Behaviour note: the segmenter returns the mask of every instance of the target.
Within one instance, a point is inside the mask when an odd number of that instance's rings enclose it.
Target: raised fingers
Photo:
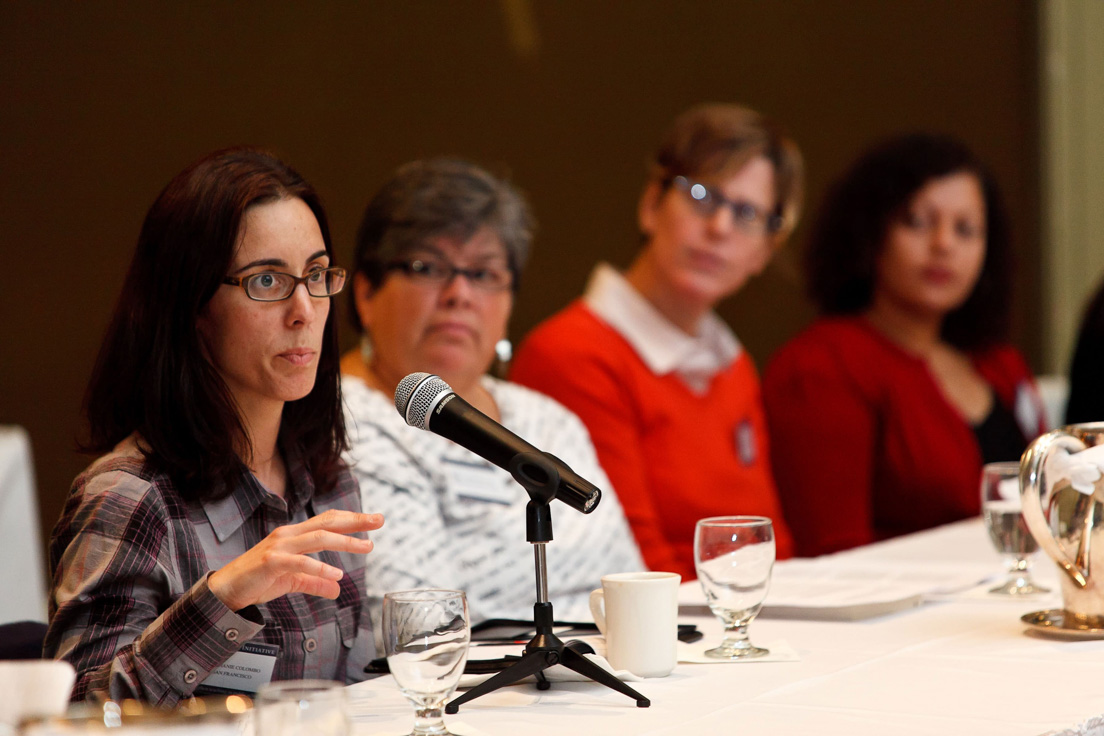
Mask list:
[[[305,594],[334,599],[340,594],[339,582],[345,574],[343,570],[306,556],[300,555],[295,555],[288,558],[289,566],[293,568],[285,573],[284,578],[286,589],[283,594],[296,592]]]
[[[324,529],[315,529],[298,534],[284,541],[281,546],[283,551],[296,554],[302,555],[324,551],[331,551],[366,554],[373,549],[373,544],[370,540],[338,533]]]
[[[285,528],[297,535],[301,533],[318,529],[323,529],[342,534],[347,534],[374,530],[380,528],[384,522],[383,514],[368,514],[334,509],[330,509],[303,522]]]

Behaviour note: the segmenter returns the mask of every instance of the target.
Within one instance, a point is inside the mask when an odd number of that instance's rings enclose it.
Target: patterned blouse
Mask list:
[[[251,548],[279,526],[300,522],[329,509],[361,511],[357,484],[346,469],[331,493],[313,499],[313,482],[301,464],[289,460],[287,501],[268,492],[251,474],[244,474],[240,485],[220,501],[197,503],[183,499],[168,477],[149,468],[133,436],[95,462],[76,479],[49,546],[54,575],[44,656],[67,660],[78,670],[73,701],[90,697],[135,698],[168,707],[192,695],[210,673],[251,641],[280,647],[271,679],[321,678],[351,682],[364,679],[363,667],[375,655],[370,625],[364,605],[364,556],[328,551],[312,556],[346,570],[337,601],[295,593],[235,612],[230,610],[208,589],[207,576]]]
[[[532,619],[535,596],[534,552],[526,539],[526,508],[528,494],[510,475],[449,440],[406,424],[389,397],[356,378],[343,376],[342,387],[351,446],[349,460],[361,488],[364,510],[384,513],[385,525],[371,534],[376,547],[368,557],[368,593],[373,619],[378,622],[382,598],[385,592],[423,587],[440,587],[466,590],[472,622],[493,617]],[[552,453],[604,492],[596,511],[585,515],[561,503],[552,503],[553,539],[547,547],[549,597],[558,620],[589,620],[589,592],[599,586],[602,574],[646,569],[615,493],[598,462],[587,431],[576,416],[550,398],[511,383],[485,378],[484,385],[500,408],[502,424],[540,450]]]

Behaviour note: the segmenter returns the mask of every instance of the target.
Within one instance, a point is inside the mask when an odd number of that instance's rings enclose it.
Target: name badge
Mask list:
[[[480,463],[459,461],[445,458],[442,464],[442,469],[453,492],[461,498],[504,505],[509,505],[514,502],[516,495],[503,481],[500,475],[489,466]]]
[[[737,426],[735,432],[735,444],[740,462],[745,466],[750,466],[756,461],[757,455],[757,446],[754,429],[749,419],[743,419]]]
[[[196,695],[219,694],[254,693],[271,680],[279,649],[278,645],[256,642],[246,642],[239,650],[221,665],[213,670],[208,676],[195,690]]]

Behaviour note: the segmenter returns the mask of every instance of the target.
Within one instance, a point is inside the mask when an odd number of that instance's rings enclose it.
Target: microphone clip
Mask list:
[[[551,512],[549,504],[555,499],[560,486],[560,477],[557,466],[560,461],[550,454],[542,452],[527,452],[518,454],[511,459],[508,469],[512,476],[527,492],[531,499],[527,506],[527,522],[526,529],[527,541],[531,543],[547,542],[553,540]]]

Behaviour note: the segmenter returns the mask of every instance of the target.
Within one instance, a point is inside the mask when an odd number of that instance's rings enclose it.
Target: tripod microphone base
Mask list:
[[[536,677],[538,690],[549,690],[550,684],[542,671],[559,663],[590,679],[635,699],[637,707],[650,707],[650,701],[621,681],[614,675],[585,657],[581,650],[590,648],[580,642],[571,642],[565,645],[553,632],[553,606],[548,600],[545,546],[553,537],[549,502],[555,498],[560,481],[555,458],[541,453],[520,453],[510,461],[510,471],[516,481],[525,488],[530,497],[527,507],[526,539],[534,548],[537,601],[534,605],[535,636],[526,646],[522,657],[516,662],[447,704],[444,711],[448,714],[457,714],[460,705],[505,686],[515,683],[531,675]]]
[[[538,690],[547,690],[552,685],[543,674],[543,669],[560,664],[590,679],[635,699],[637,707],[650,707],[650,700],[620,680],[616,676],[590,660],[574,648],[577,642],[570,642],[565,645],[561,643],[559,649],[527,651],[519,661],[445,705],[446,714],[456,714],[461,705],[500,688],[513,684],[531,675],[536,676]]]

